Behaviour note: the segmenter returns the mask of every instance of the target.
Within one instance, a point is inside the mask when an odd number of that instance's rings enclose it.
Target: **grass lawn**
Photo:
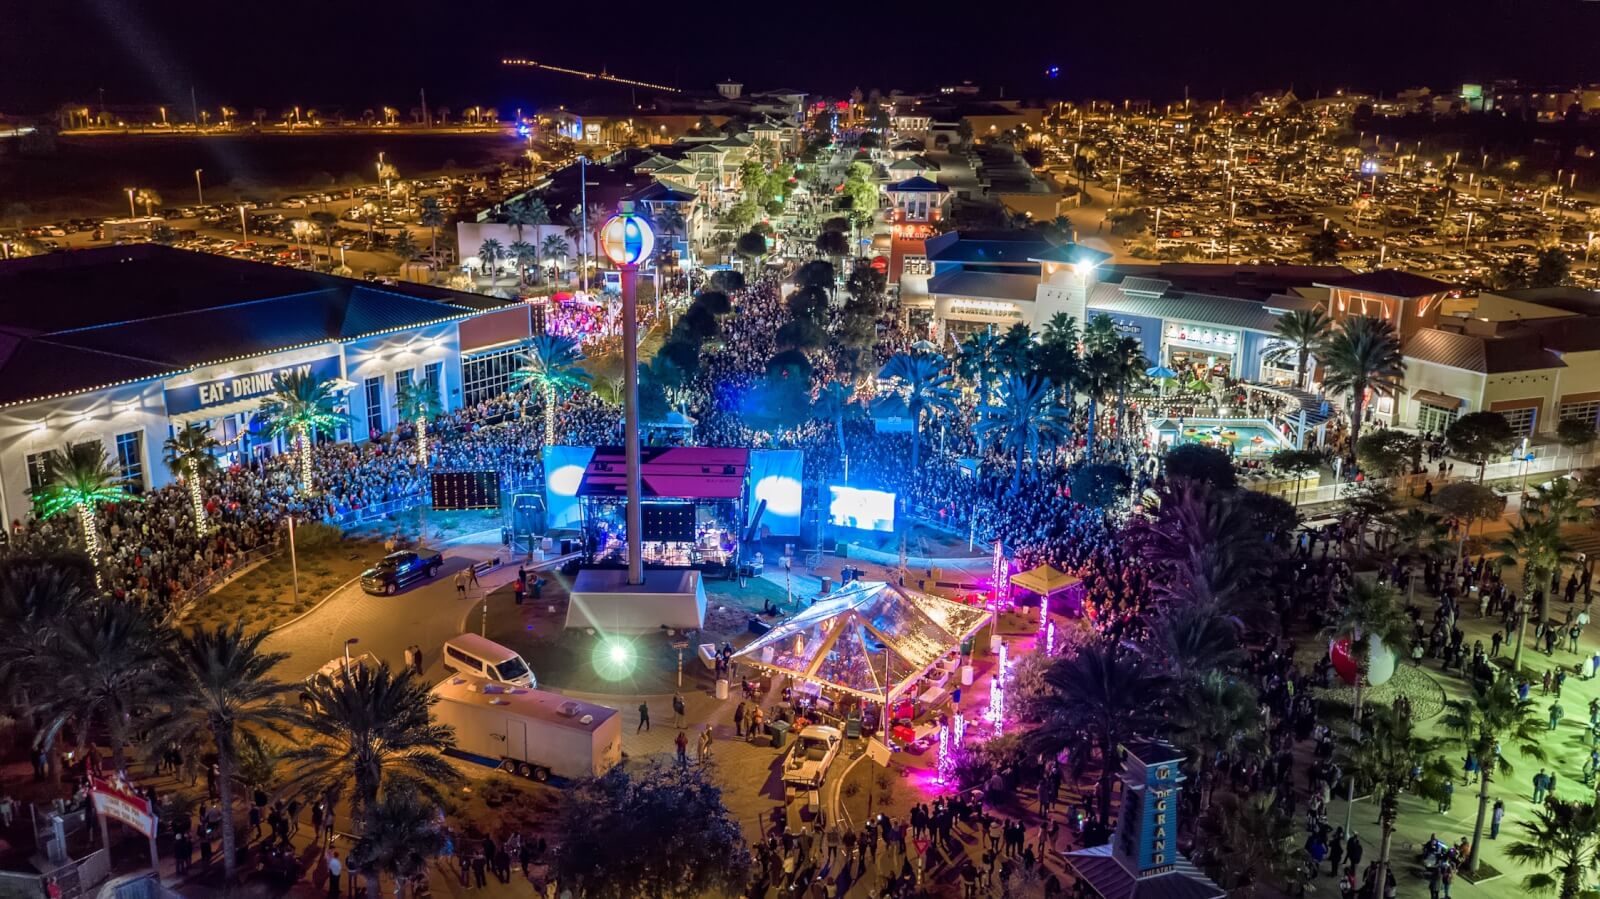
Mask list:
[[[280,624],[305,611],[335,588],[356,576],[385,552],[381,541],[369,539],[345,539],[310,548],[302,546],[298,553],[300,600],[295,602],[290,557],[286,549],[217,590],[197,600],[185,615],[184,622],[191,625],[215,625],[238,620],[253,628]]]

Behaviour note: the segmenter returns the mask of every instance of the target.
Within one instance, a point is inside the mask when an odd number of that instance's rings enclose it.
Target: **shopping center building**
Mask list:
[[[401,385],[432,377],[447,409],[501,393],[530,334],[529,306],[415,284],[379,284],[146,244],[100,248],[0,262],[0,511],[7,522],[27,516],[30,490],[42,484],[44,453],[65,445],[100,440],[110,462],[137,491],[171,481],[162,457],[165,439],[186,423],[202,423],[222,444],[225,463],[283,451],[282,441],[269,436],[259,407],[283,376],[295,371],[334,382],[352,423],[335,437],[361,441],[396,427],[396,398]]]

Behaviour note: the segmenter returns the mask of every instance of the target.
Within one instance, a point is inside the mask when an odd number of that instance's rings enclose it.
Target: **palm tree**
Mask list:
[[[503,247],[499,240],[492,238],[487,238],[480,245],[478,253],[482,269],[489,276],[491,288],[497,283],[496,264],[503,254]]]
[[[1246,747],[1259,741],[1260,715],[1257,693],[1248,683],[1214,670],[1182,687],[1175,703],[1171,720],[1178,743],[1195,756],[1202,812],[1209,804],[1215,759],[1226,749],[1242,744]]]
[[[1153,591],[1164,604],[1213,604],[1231,616],[1250,617],[1252,625],[1268,613],[1255,586],[1270,570],[1273,558],[1250,519],[1247,508],[1229,492],[1212,489],[1208,484],[1186,481],[1167,488],[1155,519],[1139,523],[1132,534],[1144,559],[1158,576],[1153,579]]]
[[[1594,896],[1589,880],[1600,866],[1600,805],[1553,799],[1534,811],[1534,820],[1520,822],[1527,838],[1511,843],[1506,854],[1515,860],[1544,867],[1553,867],[1554,871],[1540,871],[1526,876],[1523,881],[1524,889],[1533,894],[1555,893],[1561,899],[1578,899],[1582,896]]]
[[[552,262],[558,269],[569,257],[567,240],[562,235],[552,234],[545,237],[540,245],[541,257]]]
[[[1062,438],[1067,432],[1066,414],[1055,403],[1052,389],[1042,375],[1013,373],[1008,378],[1001,390],[1001,402],[998,409],[978,421],[974,430],[981,435],[995,434],[1000,447],[1013,453],[1016,461],[1013,480],[1013,490],[1020,489],[1024,458],[1029,456],[1036,462],[1041,441]]]
[[[324,237],[329,257],[331,267],[333,263],[333,239],[338,229],[338,216],[331,212],[320,210],[309,213],[308,217],[317,227]]]
[[[38,708],[45,725],[37,738],[42,748],[52,746],[64,727],[75,721],[81,750],[97,724],[110,744],[114,770],[122,770],[129,735],[152,698],[165,688],[158,675],[168,634],[152,617],[147,606],[125,599],[108,598],[79,609],[65,620],[53,648],[60,675],[51,681],[48,699]]]
[[[387,874],[396,881],[396,898],[403,896],[403,884],[425,873],[428,860],[443,849],[444,835],[440,829],[436,803],[411,791],[397,790],[387,794],[368,810],[360,837],[350,851],[349,862],[353,869],[361,870],[365,876],[368,899],[380,899],[381,874]]]
[[[989,385],[995,380],[995,363],[998,341],[991,328],[971,332],[960,345],[956,363],[956,371],[976,387],[979,408],[988,406],[990,395]]]
[[[844,421],[859,414],[863,408],[854,401],[855,386],[839,381],[830,381],[820,389],[812,408],[813,415],[818,419],[831,422],[834,426],[842,460],[848,454],[844,438]]]
[[[1449,555],[1448,527],[1440,516],[1417,507],[1412,507],[1388,520],[1397,537],[1394,550],[1400,558],[1407,562],[1407,604],[1414,598],[1415,573],[1408,563],[1418,560],[1441,560]]]
[[[1277,322],[1276,336],[1281,342],[1265,355],[1266,360],[1280,365],[1292,355],[1296,362],[1296,386],[1307,390],[1309,385],[1308,361],[1312,352],[1326,337],[1331,323],[1321,307],[1306,310],[1295,310],[1285,313]]]
[[[420,465],[426,468],[429,460],[429,446],[427,434],[428,421],[444,412],[438,386],[432,377],[420,381],[414,381],[401,385],[397,395],[397,411],[401,419],[413,422],[417,432],[417,457]]]
[[[1113,785],[1117,777],[1118,747],[1129,738],[1143,734],[1158,724],[1157,699],[1167,683],[1164,677],[1148,670],[1139,656],[1112,643],[1092,642],[1078,648],[1075,654],[1054,661],[1043,677],[1050,690],[1040,702],[1042,723],[1023,737],[1030,749],[1053,756],[1073,744],[1100,750],[1099,810],[1104,819],[1110,816]]]
[[[124,487],[124,476],[110,465],[100,440],[68,445],[60,450],[49,450],[44,457],[44,485],[32,493],[36,513],[45,520],[70,511],[77,515],[84,541],[85,551],[93,563],[98,565],[99,541],[96,515],[99,505],[117,503],[136,499]]]
[[[81,559],[56,556],[22,556],[0,562],[0,619],[7,623],[0,631],[0,684],[13,694],[26,695],[35,684],[53,682],[58,671],[56,647],[64,630],[96,596],[91,572]]]
[[[653,220],[656,232],[668,238],[667,242],[670,246],[672,237],[686,235],[687,223],[682,211],[676,203],[660,203],[654,209]]]
[[[1344,320],[1328,334],[1316,351],[1324,371],[1323,385],[1326,390],[1348,396],[1351,421],[1350,446],[1354,447],[1358,440],[1368,391],[1393,393],[1398,388],[1404,369],[1400,344],[1392,324],[1386,320],[1363,316],[1352,316]]]
[[[1399,812],[1399,796],[1408,791],[1436,801],[1444,797],[1446,783],[1454,776],[1452,766],[1441,757],[1442,741],[1426,739],[1418,735],[1410,715],[1390,706],[1375,706],[1366,710],[1360,727],[1341,735],[1336,746],[1340,768],[1366,791],[1370,791],[1378,803],[1381,829],[1374,883],[1384,884],[1392,847],[1392,839]]]
[[[508,203],[503,213],[507,224],[514,228],[518,243],[522,241],[524,227],[537,228],[549,224],[551,219],[548,208],[542,198],[525,196]]]
[[[137,203],[144,207],[146,217],[152,215],[154,206],[159,205],[162,201],[162,197],[156,190],[149,188],[139,188],[135,198]]]
[[[913,423],[912,469],[919,466],[921,437],[920,429],[923,412],[928,411],[955,413],[955,391],[949,387],[954,377],[945,371],[947,363],[944,358],[933,354],[915,353],[899,353],[889,359],[877,375],[881,379],[898,381],[902,400]]]
[[[544,407],[544,430],[545,446],[553,445],[555,433],[555,408],[558,395],[590,384],[590,375],[581,366],[586,359],[577,341],[569,337],[545,334],[534,338],[524,359],[525,365],[511,374],[511,385],[514,390],[530,384],[540,391]]]
[[[403,226],[390,239],[390,251],[397,255],[403,263],[412,259],[417,254],[417,247],[414,237],[409,229]]]
[[[1174,683],[1192,683],[1214,671],[1224,671],[1236,668],[1246,658],[1240,639],[1243,626],[1238,618],[1229,614],[1213,601],[1165,603],[1151,622],[1148,635],[1137,648],[1157,664]]]
[[[376,666],[360,665],[331,677],[321,673],[307,682],[303,712],[296,719],[310,732],[309,741],[286,752],[285,758],[295,764],[295,782],[313,792],[337,799],[352,785],[351,808],[356,817],[375,807],[384,791],[417,792],[436,802],[441,801],[438,785],[458,781],[459,773],[439,754],[454,745],[453,729],[432,722],[429,712],[434,700],[426,683],[407,668],[395,673],[384,662]]]
[[[1551,591],[1542,589],[1549,578],[1563,565],[1572,562],[1571,547],[1561,533],[1561,521],[1557,518],[1541,517],[1531,519],[1524,515],[1493,545],[1502,555],[1501,564],[1520,563],[1523,570],[1522,586],[1524,602],[1530,602],[1537,593],[1541,598],[1539,612],[1542,621],[1550,621]],[[1520,659],[1523,646],[1528,615],[1524,612],[1519,621],[1513,658],[1513,671],[1520,671]]]
[[[1076,318],[1066,313],[1056,313],[1046,323],[1035,352],[1039,368],[1057,389],[1063,391],[1062,401],[1071,403],[1070,388],[1077,378],[1079,343],[1079,332]]]
[[[421,202],[418,220],[420,225],[429,228],[430,235],[431,254],[437,264],[438,259],[437,238],[439,228],[445,224],[447,220],[443,210],[437,198],[433,197],[424,197]]]
[[[269,419],[268,432],[274,436],[289,435],[296,445],[303,488],[309,492],[312,488],[312,455],[314,442],[319,433],[330,433],[349,422],[351,416],[338,408],[339,399],[335,394],[333,381],[319,380],[310,374],[291,372],[281,378],[276,391],[267,398],[261,407]]]
[[[1476,820],[1469,854],[1471,870],[1476,872],[1481,859],[1480,844],[1489,801],[1489,789],[1497,773],[1514,774],[1507,749],[1516,749],[1538,762],[1547,758],[1543,742],[1547,731],[1535,712],[1532,701],[1519,698],[1514,677],[1501,677],[1490,683],[1473,679],[1471,696],[1450,701],[1440,722],[1461,749],[1475,754],[1481,769],[1481,783]]]
[[[1116,435],[1120,437],[1127,425],[1126,396],[1129,389],[1143,383],[1147,378],[1146,372],[1151,362],[1144,356],[1141,344],[1133,338],[1120,338],[1113,344],[1110,355],[1111,361],[1110,370],[1111,384],[1117,395]]]
[[[270,672],[286,655],[261,651],[268,630],[246,633],[242,621],[210,627],[202,627],[179,633],[167,657],[163,688],[169,708],[150,723],[150,746],[183,745],[194,746],[209,738],[218,759],[225,880],[232,883],[237,865],[233,797],[238,750],[241,741],[268,732],[281,732],[288,712],[277,702],[289,688],[272,677]]]
[[[203,479],[217,472],[218,466],[214,453],[222,445],[210,435],[210,431],[194,422],[190,422],[165,441],[164,450],[166,464],[173,475],[183,480],[189,493],[197,534],[203,537],[207,529]]]
[[[1358,579],[1352,585],[1329,630],[1332,639],[1348,638],[1351,655],[1356,664],[1353,710],[1353,728],[1359,731],[1363,713],[1363,695],[1371,662],[1372,642],[1374,638],[1398,658],[1408,656],[1412,623],[1393,590],[1385,585]],[[1345,829],[1349,830],[1355,795],[1355,782],[1352,777],[1348,782]]]
[[[1251,897],[1262,883],[1273,880],[1288,884],[1303,877],[1302,867],[1305,854],[1299,843],[1295,820],[1276,803],[1273,794],[1260,794],[1247,798],[1224,793],[1198,824],[1206,836],[1195,860],[1231,891],[1242,890],[1242,896]],[[1286,896],[1296,891],[1291,888],[1282,891]]]
[[[507,249],[508,256],[517,266],[519,284],[526,282],[528,269],[531,266],[537,269],[538,261],[538,246],[521,240],[512,243]]]

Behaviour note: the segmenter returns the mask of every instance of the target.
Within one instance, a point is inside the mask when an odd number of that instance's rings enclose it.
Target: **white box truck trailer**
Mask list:
[[[436,722],[454,728],[457,752],[527,778],[545,782],[551,775],[568,779],[598,776],[618,764],[621,757],[621,718],[616,710],[549,692],[457,675],[438,683],[431,691],[437,699],[431,711]]]

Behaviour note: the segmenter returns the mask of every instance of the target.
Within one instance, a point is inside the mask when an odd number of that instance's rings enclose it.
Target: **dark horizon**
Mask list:
[[[576,9],[491,0],[461,13],[432,1],[398,0],[380,8],[300,0],[221,6],[173,0],[154,10],[128,0],[85,0],[76,4],[18,4],[0,41],[12,75],[0,87],[0,112],[44,114],[67,102],[97,103],[101,87],[108,105],[166,104],[186,121],[192,86],[199,106],[280,109],[296,104],[357,111],[386,104],[408,111],[424,87],[432,106],[495,105],[503,113],[600,96],[629,96],[583,79],[501,66],[501,57],[518,56],[702,90],[729,76],[756,90],[787,87],[841,96],[853,88],[926,89],[967,80],[1013,97],[1177,100],[1226,98],[1293,86],[1303,97],[1342,88],[1378,93],[1424,84],[1437,89],[1502,77],[1560,85],[1600,80],[1600,3],[1593,0],[1466,0],[1401,4],[1358,0],[1327,7],[1236,0],[1224,16],[1200,4],[1162,0],[1109,8],[1064,6],[1040,13],[1004,13],[991,23],[974,22],[972,6],[945,3],[895,4],[879,16],[851,18],[848,9],[826,10],[813,22],[810,6],[785,14],[704,16],[630,2]],[[614,39],[599,30],[615,22],[631,23]],[[1060,78],[1044,77],[1050,66],[1060,67]]]

